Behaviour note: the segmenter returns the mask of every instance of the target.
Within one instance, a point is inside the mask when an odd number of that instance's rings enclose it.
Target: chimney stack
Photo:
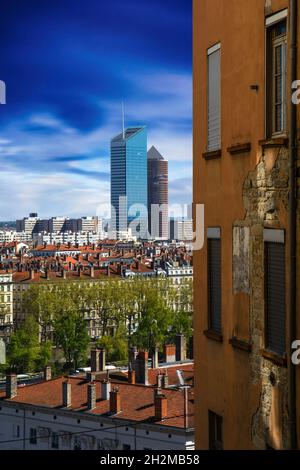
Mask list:
[[[93,280],[95,276],[95,270],[93,264],[90,268],[90,276]]]
[[[6,397],[7,399],[11,399],[17,396],[17,374],[15,373],[8,373],[6,376]]]
[[[175,345],[164,345],[164,354],[165,362],[168,363],[172,363],[176,362],[176,349]]]
[[[159,349],[156,347],[153,352],[152,359],[152,368],[154,369],[158,369],[159,365],[158,359],[158,355]]]
[[[176,336],[176,360],[177,362],[181,362],[186,360],[186,339],[184,335],[182,334]]]
[[[154,400],[155,412],[155,418],[157,421],[161,421],[168,417],[168,404],[166,396],[160,393],[156,393],[155,396]]]
[[[97,348],[91,350],[91,371],[92,373],[96,373],[105,371],[106,367],[106,353],[105,349],[101,348],[102,349]]]
[[[113,414],[117,414],[121,412],[121,398],[120,393],[118,388],[114,388],[110,393],[110,412]]]
[[[162,388],[168,388],[169,384],[169,378],[167,370],[163,375],[162,373]]]
[[[69,380],[66,380],[66,381],[62,383],[62,387],[63,403],[63,407],[65,407],[66,408],[71,406],[72,402],[71,388],[71,384]]]
[[[136,373],[134,369],[133,371],[131,364],[130,365],[128,372],[128,382],[129,384],[133,384],[133,386],[136,382]]]
[[[109,379],[107,379],[101,383],[101,396],[102,400],[108,400],[110,399],[111,387],[111,383]]]
[[[46,381],[50,381],[52,378],[52,370],[50,365],[49,365],[45,367],[44,372],[44,380]]]
[[[86,375],[86,380],[89,382],[94,382],[96,378],[96,374],[93,372],[87,372]]]
[[[90,411],[96,408],[96,384],[94,383],[90,383],[92,384],[88,384],[87,396],[88,408]]]
[[[146,351],[140,351],[137,356],[135,362],[136,383],[140,384],[148,385],[148,352]]]

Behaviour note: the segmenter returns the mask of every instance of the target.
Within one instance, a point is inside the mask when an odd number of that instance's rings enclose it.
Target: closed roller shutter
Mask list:
[[[207,139],[208,151],[220,150],[221,146],[221,104],[220,67],[220,48],[214,52],[208,55],[208,106]]]
[[[220,334],[222,333],[221,314],[221,239],[208,239],[208,301],[210,329]]]
[[[282,356],[286,353],[286,295],[285,291],[286,287],[285,268],[285,245],[281,243],[267,242],[265,245],[265,281],[266,321],[266,343],[267,349]]]

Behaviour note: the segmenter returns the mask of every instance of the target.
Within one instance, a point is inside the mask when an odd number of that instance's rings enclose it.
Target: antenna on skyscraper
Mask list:
[[[122,101],[122,125],[123,141],[125,138],[125,116],[124,101]]]

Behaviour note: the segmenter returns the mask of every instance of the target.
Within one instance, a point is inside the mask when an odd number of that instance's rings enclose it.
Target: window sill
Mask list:
[[[280,137],[276,137],[269,139],[260,140],[259,143],[260,146],[265,149],[272,148],[288,147],[289,141],[289,140],[286,136],[282,136]]]
[[[240,154],[249,153],[251,150],[251,143],[249,142],[247,143],[234,145],[232,146],[227,148],[228,154],[229,152],[232,156]]]
[[[229,340],[229,342],[233,348],[241,350],[250,353],[252,350],[252,344],[244,340],[239,339],[236,337],[234,337]]]
[[[216,150],[203,153],[203,158],[206,160],[210,160],[217,159],[221,158],[222,154],[221,149],[217,150]]]
[[[213,330],[207,330],[203,332],[206,337],[211,340],[221,343],[223,342],[223,335]]]
[[[262,350],[261,352],[261,356],[270,361],[274,364],[278,366],[285,367],[287,367],[287,360],[286,356],[281,356],[271,351],[267,350]]]

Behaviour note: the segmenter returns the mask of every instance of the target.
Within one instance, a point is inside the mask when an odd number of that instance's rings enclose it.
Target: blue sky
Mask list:
[[[111,138],[121,130],[121,101],[125,101],[126,125],[146,125],[148,129],[148,146],[154,145],[169,160],[170,182],[170,203],[191,203],[192,194],[192,23],[191,0],[52,0],[48,2],[39,0],[11,0],[1,4],[0,47],[0,79],[5,81],[7,88],[7,105],[0,105],[0,220],[13,220],[24,216],[30,211],[38,212],[43,217],[58,215],[76,216],[100,214],[110,200],[109,147]]]

